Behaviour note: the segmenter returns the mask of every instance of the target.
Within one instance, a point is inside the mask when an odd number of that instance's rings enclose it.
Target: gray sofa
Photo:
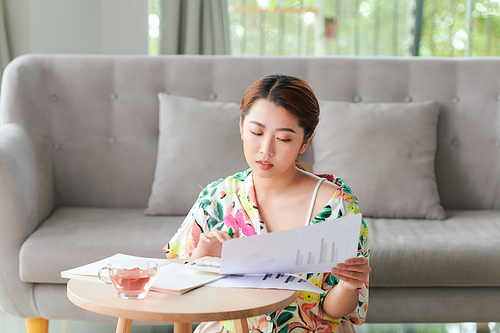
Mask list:
[[[163,258],[162,248],[179,226],[188,207],[195,201],[199,187],[185,184],[205,185],[224,165],[227,170],[241,171],[245,166],[242,158],[231,158],[236,152],[220,156],[220,144],[240,146],[237,127],[222,126],[216,131],[225,141],[216,145],[208,144],[198,130],[223,122],[216,114],[198,117],[187,107],[188,126],[180,121],[161,130],[158,93],[194,98],[193,103],[239,102],[246,86],[267,74],[283,72],[305,78],[332,115],[322,114],[322,120],[330,121],[317,135],[304,157],[317,172],[335,174],[345,179],[357,195],[371,235],[370,302],[367,323],[450,322],[500,322],[500,58],[450,59],[338,57],[308,58],[247,58],[200,56],[99,56],[27,55],[15,59],[5,70],[1,91],[0,154],[0,310],[19,317],[110,322],[115,320],[84,311],[71,304],[66,297],[66,282],[59,272],[118,253]],[[392,180],[416,163],[400,166],[398,158],[375,158],[354,168],[356,158],[342,159],[349,151],[333,151],[342,163],[329,169],[330,147],[343,146],[369,130],[375,143],[380,134],[392,134],[392,128],[404,130],[393,135],[405,137],[407,132],[422,136],[412,141],[415,149],[424,148],[426,171],[418,175],[423,179],[401,185]],[[367,115],[378,109],[386,110],[388,103],[425,106],[424,121],[415,118],[409,123],[395,113],[384,121],[384,129],[378,130],[377,120],[357,132],[349,127],[360,122],[344,119],[335,123],[337,110],[368,106]],[[161,168],[170,175],[164,184],[175,193],[175,199],[164,199],[164,211],[150,208],[156,180]],[[383,190],[396,190],[401,200],[371,201]],[[394,154],[385,144],[368,149],[363,154]],[[351,169],[366,176],[375,170],[376,175],[360,181],[350,174]],[[404,203],[403,212],[417,207],[415,214],[400,213],[392,204]],[[346,131],[338,142],[324,142],[341,130]],[[202,153],[215,156],[216,166],[199,157]],[[412,149],[402,148],[402,158],[414,158]],[[173,156],[158,155],[161,149],[171,151],[181,146]],[[437,101],[439,113],[428,105],[423,101]],[[396,168],[388,173],[381,164],[382,160]],[[181,144],[195,140],[200,144],[184,148]],[[356,142],[362,150],[369,146],[367,141]],[[316,168],[318,156],[322,156],[322,170]],[[420,190],[418,182],[427,182],[427,190]],[[353,102],[329,105],[328,101]],[[411,192],[399,191],[405,184]],[[430,197],[432,203],[419,206]],[[202,169],[189,169],[196,164]]]

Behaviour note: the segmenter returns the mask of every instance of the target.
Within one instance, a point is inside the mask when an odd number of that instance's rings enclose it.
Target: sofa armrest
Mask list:
[[[33,299],[32,284],[20,282],[19,273],[19,253],[21,246],[27,237],[37,228],[40,223],[50,212],[53,208],[53,196],[52,181],[47,174],[38,172],[37,155],[35,148],[29,135],[20,125],[8,123],[0,127],[0,261],[2,265],[0,272],[0,310],[24,318],[37,316],[37,311]]]

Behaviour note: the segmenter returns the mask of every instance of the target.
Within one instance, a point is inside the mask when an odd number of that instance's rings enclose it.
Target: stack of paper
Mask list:
[[[133,256],[122,254],[118,254],[90,264],[61,272],[61,276],[65,278],[92,281],[99,281],[97,274],[99,269],[106,266],[112,261],[128,259],[139,259],[153,261],[158,264],[158,270],[157,275],[153,284],[151,290],[168,293],[181,294],[198,287],[222,278],[226,275],[222,275],[199,271],[187,269],[182,264],[172,263],[166,259],[146,258]]]

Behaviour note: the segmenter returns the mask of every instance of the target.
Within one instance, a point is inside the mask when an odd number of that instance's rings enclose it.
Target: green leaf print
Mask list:
[[[218,223],[218,221],[210,217],[209,216],[207,223],[207,224],[209,228],[209,230],[213,229]]]
[[[233,176],[234,179],[237,180],[244,181],[246,178],[252,171],[251,169],[247,169],[247,170],[240,172]]]
[[[205,199],[200,202],[200,208],[203,208],[204,210],[212,204],[210,200],[209,199]]]
[[[224,220],[223,216],[224,210],[223,205],[218,201],[216,201],[217,210],[216,214],[217,212],[217,218],[220,220],[218,221],[222,221]]]
[[[282,312],[278,317],[276,321],[277,326],[279,327],[285,324],[290,320],[293,318],[293,313],[289,312]]]
[[[211,197],[215,197],[214,196],[217,190],[217,188],[213,188],[211,192]]]
[[[332,215],[332,209],[330,205],[327,205],[322,209],[315,219],[317,222],[324,221]]]
[[[218,185],[226,179],[227,178],[222,178],[212,183],[211,186],[212,189],[216,188],[217,186]]]
[[[207,196],[208,192],[209,191],[208,186],[204,188],[202,194],[203,196]]]
[[[331,286],[333,286],[337,285],[339,281],[336,277],[331,274],[329,274],[327,278],[326,283]]]
[[[289,330],[290,323],[287,324],[287,325],[280,329],[279,329],[278,333],[284,332],[282,333],[287,333]]]

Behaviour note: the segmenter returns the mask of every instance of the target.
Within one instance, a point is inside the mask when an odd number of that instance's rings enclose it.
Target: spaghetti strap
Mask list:
[[[322,182],[326,180],[326,178],[320,178],[317,183],[315,187],[311,201],[309,210],[306,221],[305,225],[308,225],[312,217],[312,216],[314,205],[318,191],[319,187],[320,186]]]

